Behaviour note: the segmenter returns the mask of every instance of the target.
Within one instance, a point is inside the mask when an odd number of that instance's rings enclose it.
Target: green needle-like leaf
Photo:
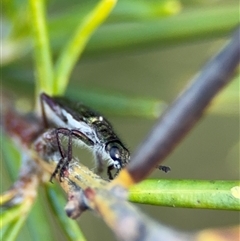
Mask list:
[[[74,101],[79,101],[92,108],[104,114],[108,114],[114,116],[134,117],[145,118],[153,119],[159,116],[166,107],[167,103],[162,100],[155,99],[151,97],[131,96],[123,93],[110,91],[111,90],[94,89],[82,87],[80,86],[74,86],[69,88],[66,93],[66,96]],[[8,75],[9,81],[5,83],[5,87],[10,88],[14,88],[21,80],[21,84],[17,91],[23,93],[27,90],[31,91],[33,88],[33,84],[32,82],[21,79],[21,76],[16,76],[16,78],[11,77],[11,73],[4,73]]]
[[[14,206],[5,210],[1,212],[1,216],[0,229],[4,227],[6,225],[10,223],[15,220],[17,220],[21,217],[27,216],[28,213],[31,208],[31,205],[29,205],[29,202],[22,202],[21,204]]]
[[[9,225],[3,234],[2,239],[3,240],[12,241],[16,240],[18,234],[24,224],[25,220],[26,220],[26,216],[20,216],[20,217],[11,223]]]
[[[21,161],[20,153],[17,151],[16,147],[11,139],[6,137],[8,136],[2,135],[2,154],[3,160],[7,170],[7,172],[12,180],[16,180],[17,176],[17,172],[19,168]]]
[[[37,74],[37,79],[36,83],[37,87],[36,97],[38,98],[40,92],[46,92],[49,94],[53,94],[53,68],[52,59],[49,42],[48,36],[47,25],[45,15],[45,4],[44,6],[45,1],[41,0],[29,0],[31,16],[32,27],[32,31],[35,45],[34,49],[35,53],[35,58]]]
[[[52,231],[49,226],[47,218],[44,214],[46,211],[45,206],[44,208],[45,204],[43,201],[40,196],[41,200],[37,200],[32,209],[29,216],[26,221],[27,226],[32,239],[36,241],[41,240],[41,237],[43,237],[43,234],[50,238],[51,236],[52,238]],[[3,147],[3,160],[5,164],[7,171],[7,172],[12,180],[12,181],[16,180],[16,174],[18,170],[20,161],[20,156],[16,149],[13,142],[10,139],[3,136],[4,140],[2,143]],[[9,230],[16,229],[17,231],[17,227],[16,228],[15,225],[20,227],[20,221],[19,219],[22,215],[18,213],[14,212],[17,216],[15,220],[10,224]],[[8,209],[5,211],[11,215],[12,209]],[[41,224],[41,228],[37,227],[40,222]],[[12,215],[11,220],[15,217],[13,216]],[[10,197],[11,197],[11,192],[9,193]]]
[[[187,9],[183,10],[180,14],[158,20],[142,22],[141,21],[128,23],[112,24],[106,24],[100,27],[97,32],[89,42],[86,48],[86,54],[93,55],[110,53],[129,50],[141,50],[156,47],[165,47],[174,45],[189,41],[190,42],[222,36],[224,36],[239,23],[239,6],[235,5],[225,6],[210,8],[197,8],[189,10]]]
[[[48,237],[49,240],[54,240],[54,236],[51,225],[49,225],[48,212],[46,208],[46,201],[41,195],[42,192],[39,192],[39,194],[27,220],[27,227],[30,234],[32,240],[37,241],[42,241],[42,237]],[[39,224],[41,224],[41,228],[39,228]]]
[[[180,1],[176,0],[172,0],[150,1],[137,1],[121,0],[123,1],[119,1],[116,7],[107,21],[109,24],[109,22],[113,23],[129,21],[134,20],[144,21],[148,21],[152,19],[160,19],[160,18],[176,14],[181,10],[181,5]]]
[[[219,5],[203,4],[199,6],[195,6],[196,2],[190,7],[184,4],[180,13],[174,16],[167,17],[163,19],[161,15],[153,16],[155,9],[153,9],[152,15],[148,17],[145,16],[146,13],[142,13],[142,7],[136,7],[143,4],[132,1],[125,2],[119,2],[106,23],[101,26],[90,40],[84,52],[84,56],[93,57],[97,55],[101,55],[119,53],[124,54],[128,49],[129,51],[136,50],[141,51],[155,47],[168,47],[173,45],[177,45],[188,42],[200,41],[204,39],[211,39],[226,36],[239,22],[239,3],[236,1]],[[69,41],[69,35],[79,23],[79,21],[89,8],[89,3],[76,5],[70,5],[66,10],[51,16],[48,23],[51,40],[52,51],[57,55],[66,41]],[[17,42],[13,45],[19,44],[16,49],[19,53],[19,48],[25,48],[29,49],[29,44],[28,31],[26,30],[26,35],[25,40],[27,44],[22,41],[22,43]],[[4,51],[8,47],[8,43],[3,47]],[[124,14],[127,8],[129,13]],[[135,17],[130,14],[135,13]],[[30,20],[33,24],[34,19]],[[152,8],[149,5],[148,9]],[[27,52],[22,50],[21,52]]]
[[[81,88],[77,88],[77,90],[70,88],[67,92],[67,96],[74,100],[81,101],[87,105],[93,107],[100,112],[117,116],[139,117],[146,118],[155,118],[159,116],[165,108],[168,105],[163,101],[151,98],[144,98],[124,95],[116,93],[112,93],[105,91],[96,90],[96,91],[89,89]]]
[[[175,207],[196,208],[234,210],[240,210],[240,185],[239,181],[213,181],[191,180],[154,180],[146,180],[139,184],[134,186],[130,189],[129,196],[129,201],[146,204]]]
[[[101,0],[97,6],[93,10],[93,11],[89,13],[79,25],[74,35],[62,51],[60,56],[58,60],[57,60],[54,79],[55,80],[54,85],[54,94],[63,94],[67,86],[71,72],[79,57],[83,51],[89,39],[97,27],[104,21],[111,11],[115,4],[117,0]]]
[[[74,241],[86,241],[86,240],[79,227],[76,221],[72,220],[73,219],[68,218],[64,210],[64,206],[66,205],[66,198],[63,197],[63,193],[59,189],[57,190],[54,188],[50,187],[50,185],[46,183],[46,193],[48,197],[49,202],[52,208],[52,209],[58,218],[59,223],[62,229],[65,233],[67,236],[69,240]]]

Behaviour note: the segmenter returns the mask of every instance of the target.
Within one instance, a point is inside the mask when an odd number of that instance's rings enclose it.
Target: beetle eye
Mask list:
[[[114,160],[119,160],[120,158],[120,154],[119,150],[116,146],[112,146],[114,147],[111,147],[110,152],[109,150],[110,157]]]

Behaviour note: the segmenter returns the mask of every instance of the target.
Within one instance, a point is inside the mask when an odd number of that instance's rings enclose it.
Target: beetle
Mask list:
[[[76,143],[81,146],[86,147],[92,152],[94,153],[97,167],[97,173],[102,173],[105,162],[107,166],[107,173],[110,180],[117,176],[119,172],[130,160],[130,153],[115,133],[111,124],[101,115],[95,111],[79,102],[75,102],[63,97],[52,97],[44,93],[40,93],[40,99],[43,122],[45,128],[51,127],[55,129],[57,144],[61,156],[61,160],[65,160],[63,166],[60,161],[51,177],[51,180],[57,174],[60,168],[60,180],[63,175],[64,177],[64,172],[72,158],[72,142]],[[62,136],[67,137],[67,152],[66,154],[61,141]],[[115,170],[114,174],[111,173]]]

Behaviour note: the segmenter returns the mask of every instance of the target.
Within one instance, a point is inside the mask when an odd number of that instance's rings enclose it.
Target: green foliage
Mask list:
[[[3,53],[2,57],[3,73],[3,86],[16,92],[33,93],[36,86],[36,99],[42,90],[50,94],[61,94],[66,93],[76,99],[80,99],[99,110],[113,115],[154,118],[158,117],[166,105],[164,102],[151,97],[144,98],[112,93],[109,89],[99,90],[94,85],[92,89],[82,87],[80,91],[76,83],[66,91],[73,70],[79,60],[79,55],[85,60],[93,60],[97,57],[113,56],[119,56],[129,51],[136,53],[178,45],[185,43],[215,39],[225,35],[239,23],[238,1],[231,1],[217,6],[211,3],[195,1],[176,1],[172,0],[158,1],[120,1],[104,24],[102,24],[115,4],[115,1],[86,1],[82,2],[62,1],[55,5],[51,1],[47,7],[44,1],[38,0],[29,0],[29,4],[25,1],[4,1],[3,32]],[[238,184],[234,182],[222,181],[213,183],[209,182],[195,181],[168,180],[154,181],[149,180],[130,190],[130,200],[136,202],[157,205],[175,206],[198,208],[210,208],[232,210],[239,210],[239,203],[229,197],[229,188]],[[1,212],[2,227],[1,234],[4,240],[15,240],[25,222],[29,228],[31,240],[40,240],[39,237],[46,236],[53,240],[52,228],[48,224],[46,212],[44,208],[45,203],[42,199],[36,203],[34,208],[23,203],[10,209]],[[50,203],[51,212],[58,218],[58,227],[68,240],[85,240],[76,222],[66,218],[63,209],[65,199],[60,191],[47,186],[44,193]],[[217,104],[209,111],[220,114],[237,114],[236,107],[232,108],[237,103],[239,96],[237,79],[216,101]],[[19,154],[9,140],[4,138],[2,145],[4,164],[12,182],[16,179],[21,160]],[[34,49],[36,66],[34,71],[30,64],[32,48]],[[202,202],[203,206],[195,202],[199,198],[206,200],[211,200],[211,204]],[[6,195],[2,195],[2,203],[11,198]],[[33,85],[32,78],[36,70],[35,88]],[[194,192],[191,190],[201,190],[200,196]],[[220,185],[222,192],[214,193]],[[152,194],[149,200],[150,189]]]
[[[192,180],[159,180],[149,179],[131,188],[129,195],[129,200],[138,203],[155,205],[175,207],[200,208],[208,209],[225,210],[231,210],[240,211],[239,198],[235,193],[234,189],[239,189],[240,181],[220,181],[218,180],[214,181]]]

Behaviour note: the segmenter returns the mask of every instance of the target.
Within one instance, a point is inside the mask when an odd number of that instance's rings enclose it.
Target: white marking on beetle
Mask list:
[[[82,121],[78,121],[74,119],[72,115],[65,110],[63,109],[61,109],[62,115],[67,119],[67,123],[62,120],[49,106],[47,103],[44,103],[44,107],[47,119],[48,119],[48,121],[52,122],[59,127],[63,127],[65,128],[77,130],[83,133],[84,134],[95,143],[99,143],[100,141],[93,129],[90,127],[89,126],[89,125]],[[74,138],[74,141],[77,142],[81,142],[80,145],[86,146],[88,147],[85,143],[78,139]]]

